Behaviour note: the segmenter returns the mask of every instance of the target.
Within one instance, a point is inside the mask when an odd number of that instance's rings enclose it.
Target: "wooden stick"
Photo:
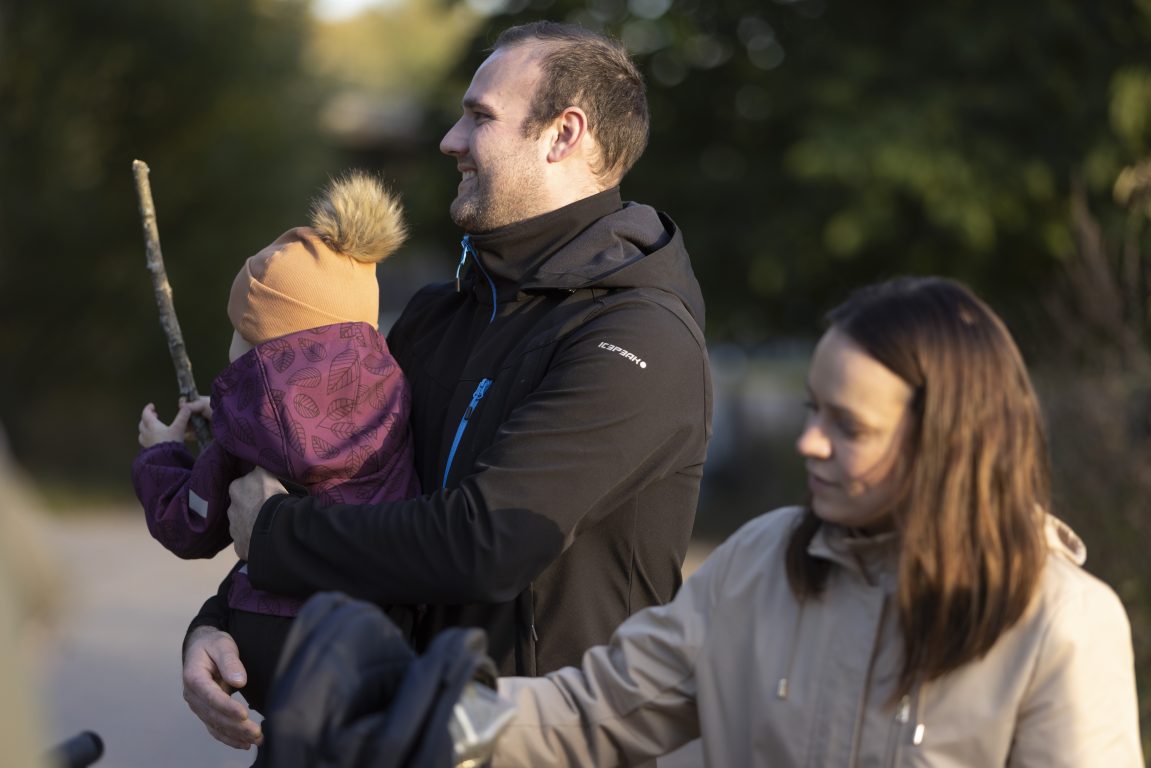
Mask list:
[[[151,276],[161,324],[167,340],[177,377],[180,395],[190,403],[199,397],[194,380],[191,365],[173,304],[171,287],[168,280],[161,251],[155,209],[149,181],[149,169],[146,163],[137,159],[132,161],[146,248],[146,263]],[[191,423],[201,450],[207,448],[211,441],[211,433],[208,420],[198,414],[192,414]]]

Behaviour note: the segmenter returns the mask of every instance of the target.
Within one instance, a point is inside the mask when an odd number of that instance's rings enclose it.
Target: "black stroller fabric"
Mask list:
[[[486,654],[486,635],[478,629],[450,629],[438,634],[424,655],[416,657],[397,627],[377,606],[336,593],[320,593],[305,602],[285,643],[270,692],[263,728],[265,740],[253,768],[448,768],[454,764],[448,721],[465,685],[473,679],[495,687],[496,669]]]

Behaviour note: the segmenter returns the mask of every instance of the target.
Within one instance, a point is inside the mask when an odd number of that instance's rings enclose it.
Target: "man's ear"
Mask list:
[[[561,162],[580,149],[587,151],[590,140],[587,117],[583,110],[578,107],[570,106],[565,109],[555,120],[552,127],[553,133],[553,139],[547,157],[548,162]]]

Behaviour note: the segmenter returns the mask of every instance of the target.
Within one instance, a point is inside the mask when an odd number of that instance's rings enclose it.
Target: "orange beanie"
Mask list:
[[[375,265],[396,251],[407,235],[401,205],[375,178],[357,171],[332,182],[312,206],[311,227],[293,228],[255,255],[247,259],[232,284],[227,313],[236,331],[253,346],[298,331],[343,322],[362,321],[377,326],[380,299]]]

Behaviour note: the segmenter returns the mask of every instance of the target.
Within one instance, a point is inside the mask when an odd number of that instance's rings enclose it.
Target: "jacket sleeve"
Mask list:
[[[1108,587],[1088,576],[1083,587],[1060,602],[1043,639],[1033,677],[1017,718],[1009,765],[1018,768],[1143,766],[1130,627],[1122,603]]]
[[[721,603],[725,576],[731,566],[735,537],[715,550],[685,584],[670,603],[638,612],[620,625],[607,645],[594,647],[584,654],[580,667],[568,667],[539,678],[513,677],[499,679],[499,693],[516,704],[516,716],[498,742],[493,768],[550,765],[584,765],[607,766],[636,764],[669,752],[699,736],[696,669],[709,637],[716,605]]]
[[[211,558],[231,542],[227,512],[229,502],[228,485],[235,476],[235,462],[215,440],[209,447],[194,459],[181,443],[171,442],[161,443],[141,451],[133,464],[132,477],[137,496],[143,507],[148,528],[153,537],[171,552],[185,559]]]
[[[319,512],[311,499],[277,497],[265,505],[256,523],[249,551],[249,576],[258,588],[302,597],[322,589],[337,589],[379,603],[501,602],[514,598],[586,528],[643,491],[654,480],[680,474],[686,494],[698,493],[710,416],[710,382],[703,339],[676,315],[652,302],[632,302],[593,318],[567,336],[550,358],[540,384],[511,409],[491,444],[480,452],[457,486],[408,501],[368,506],[335,505]],[[676,536],[686,543],[692,521],[687,517],[684,531],[652,530],[651,536]],[[694,508],[695,496],[681,502]]]

